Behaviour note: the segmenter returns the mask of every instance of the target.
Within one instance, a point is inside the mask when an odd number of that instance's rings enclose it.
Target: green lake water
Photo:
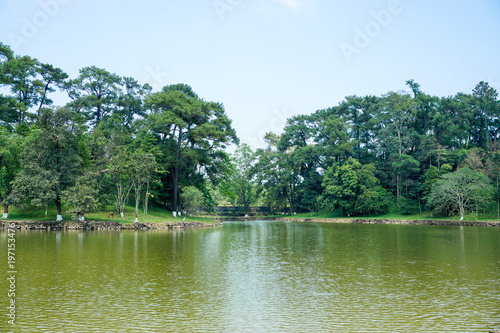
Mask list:
[[[0,232],[0,249],[3,277],[0,283],[1,303],[0,332],[483,332],[500,327],[500,228],[427,226],[326,224],[252,221],[248,222],[226,222],[223,227],[181,231],[71,231],[64,232],[16,231],[16,326],[8,325],[7,232]]]

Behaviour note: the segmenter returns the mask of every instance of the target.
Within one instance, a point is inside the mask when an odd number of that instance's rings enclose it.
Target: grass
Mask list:
[[[326,211],[303,213],[296,214],[292,217],[299,218],[342,218],[353,219],[357,218],[378,219],[407,220],[418,220],[422,219],[431,220],[459,220],[461,216],[445,216],[433,214],[431,218],[431,211],[425,211],[420,214],[416,214],[404,215],[397,212],[396,209],[384,214],[345,217],[339,209],[331,211]],[[476,220],[485,221],[498,221],[492,213],[488,214],[480,214],[477,219],[474,214],[467,214],[464,216],[464,220],[472,221]]]
[[[173,217],[171,211],[158,207],[154,207],[148,210],[148,214],[144,216],[143,211],[141,206],[138,213],[138,218],[139,222],[148,223],[175,222],[198,222],[210,224],[214,222],[214,220],[210,218],[186,217],[182,216],[177,218]],[[7,220],[25,220],[48,221],[54,221],[57,213],[55,205],[49,205],[47,211],[47,215],[45,215],[45,207],[36,207],[32,206],[22,207],[9,206],[9,216]],[[102,221],[115,221],[121,223],[133,223],[135,219],[135,206],[126,206],[124,210],[124,217],[122,218],[116,211],[115,207],[106,207],[110,209],[90,213],[84,215],[87,220]],[[63,208],[63,220],[72,220],[74,217],[64,212],[68,210],[72,207],[68,206]],[[114,212],[114,219],[109,219],[109,212]]]
[[[405,220],[434,219],[432,220],[459,220],[459,216],[435,216],[431,217],[431,213],[427,210],[421,214],[403,215],[399,213],[393,208],[391,212],[384,214],[348,217],[343,216],[341,211],[338,209],[331,211],[325,211],[304,213],[300,213],[293,216],[295,218],[359,218],[382,219]],[[148,223],[175,222],[198,222],[210,224],[213,223],[216,216],[204,217],[183,217],[174,218],[171,212],[160,207],[153,207],[148,210],[148,215],[143,215],[142,206],[139,210],[138,218],[139,222]],[[45,207],[38,207],[28,206],[23,208],[19,207],[9,207],[9,218],[6,220],[27,220],[46,221],[55,220],[56,213],[56,209],[53,204],[52,206],[48,206],[47,215],[45,215]],[[123,218],[117,213],[114,207],[110,207],[106,210],[85,214],[86,220],[105,221],[115,221],[121,223],[133,223],[135,219],[135,207],[130,205],[125,207],[124,216]],[[480,214],[478,219],[474,214],[469,214],[464,217],[464,220],[499,221],[495,217],[495,211],[488,214]],[[71,215],[64,213],[72,207],[68,206],[63,208],[63,219],[68,220],[75,219]],[[258,217],[264,219],[268,217],[287,217],[290,215],[269,215]],[[114,212],[114,218],[109,220],[109,212]]]

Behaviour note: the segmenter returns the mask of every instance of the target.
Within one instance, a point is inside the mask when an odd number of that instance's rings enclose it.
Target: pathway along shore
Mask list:
[[[470,221],[448,220],[400,220],[388,219],[334,218],[304,218],[282,217],[227,217],[214,219],[213,223],[191,222],[184,222],[140,223],[122,223],[111,221],[85,221],[81,222],[73,221],[18,221],[12,220],[4,221],[0,221],[0,229],[5,229],[9,228],[9,224],[14,223],[16,229],[25,230],[149,230],[182,229],[213,227],[222,225],[224,221],[249,221],[253,220],[319,223],[383,224],[404,225],[436,225],[469,226],[500,227],[500,221]]]

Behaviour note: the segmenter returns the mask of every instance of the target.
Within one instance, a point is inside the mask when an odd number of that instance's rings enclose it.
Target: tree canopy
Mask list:
[[[426,211],[446,215],[493,214],[500,218],[500,103],[497,90],[482,80],[468,93],[460,92],[453,96],[438,97],[425,93],[420,84],[411,79],[406,82],[409,91],[390,91],[380,96],[347,96],[337,105],[288,118],[281,133],[267,133],[264,138],[266,147],[252,147],[240,143],[223,103],[203,99],[187,83],[170,84],[157,91],[131,77],[124,77],[95,66],[84,66],[75,78],[71,78],[61,69],[28,56],[17,55],[6,45],[0,43],[0,200],[3,204],[4,218],[8,217],[9,205],[56,205],[59,219],[63,210],[81,218],[90,211],[115,205],[121,215],[130,199],[135,199],[135,216],[139,220],[139,206],[142,201],[146,214],[148,205],[155,205],[172,211],[177,216],[193,208],[186,200],[197,202],[201,192],[205,209],[211,212],[218,201],[238,207],[242,213],[249,214],[253,205],[263,206],[274,213],[310,213],[323,209],[337,212],[341,215],[362,215],[384,213],[414,214]],[[63,107],[54,105],[55,93],[66,93],[69,99]]]

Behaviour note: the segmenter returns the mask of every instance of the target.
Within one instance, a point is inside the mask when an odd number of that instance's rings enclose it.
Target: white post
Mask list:
[[[172,215],[175,217],[177,217],[177,213],[174,211],[172,211]]]
[[[8,217],[8,213],[4,213],[3,212],[2,219],[7,219]]]

